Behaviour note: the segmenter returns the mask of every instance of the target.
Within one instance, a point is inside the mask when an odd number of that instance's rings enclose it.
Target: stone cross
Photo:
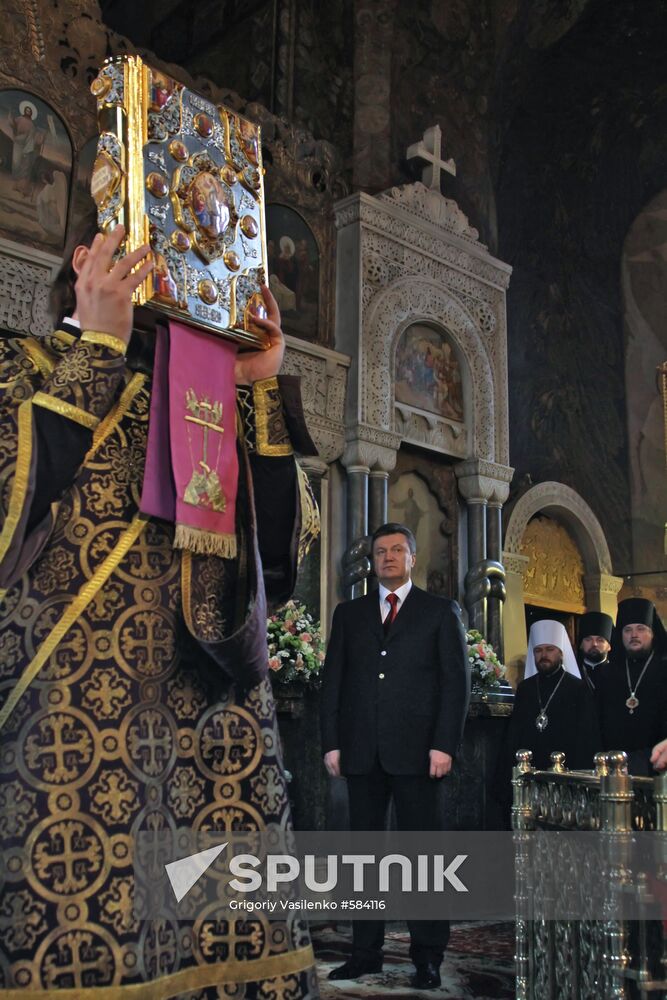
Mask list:
[[[408,161],[415,160],[425,164],[422,171],[422,181],[425,186],[440,193],[440,177],[442,169],[456,177],[456,165],[452,157],[446,161],[441,158],[442,133],[438,124],[426,130],[422,140],[409,146],[406,156]]]

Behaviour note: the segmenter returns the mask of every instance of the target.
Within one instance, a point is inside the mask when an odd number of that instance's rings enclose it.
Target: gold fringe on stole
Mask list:
[[[16,465],[15,473],[3,528],[0,534],[0,562],[4,559],[10,547],[23,512],[26,498],[32,459],[32,400],[27,400],[20,404],[17,415],[18,431]]]
[[[149,520],[137,514],[117,543],[112,552],[97,568],[93,575],[84,585],[40,647],[36,655],[16,682],[7,700],[0,709],[0,732],[19,701],[59,643],[116,568],[146,527]]]
[[[227,984],[231,985],[266,980],[298,974],[310,968],[315,962],[312,946],[308,946],[257,960],[243,960],[229,959],[222,963],[189,967],[145,983],[96,987],[65,988],[52,991],[48,989],[0,989],[0,1000],[46,1000],[50,997],[54,1000],[169,1000],[181,993]]]
[[[235,535],[211,532],[188,525],[176,523],[173,548],[186,550],[196,554],[218,556],[222,558],[233,559],[237,557],[237,540]]]

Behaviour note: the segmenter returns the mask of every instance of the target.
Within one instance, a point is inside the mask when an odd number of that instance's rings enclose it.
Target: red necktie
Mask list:
[[[383,626],[386,633],[397,616],[397,607],[399,599],[397,593],[389,592],[385,599],[390,605],[390,609],[384,621]]]

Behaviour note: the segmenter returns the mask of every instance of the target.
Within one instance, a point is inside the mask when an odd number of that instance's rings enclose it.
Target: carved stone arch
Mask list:
[[[470,436],[471,455],[490,461],[496,460],[497,444],[496,435],[502,419],[496,411],[497,391],[496,380],[481,334],[469,312],[452,291],[428,279],[407,276],[396,281],[372,300],[367,310],[362,333],[362,363],[361,418],[364,423],[388,431],[393,429],[393,395],[390,390],[396,346],[403,332],[410,323],[426,322],[444,328],[455,344],[467,368],[466,376],[472,401],[471,413],[473,423]]]
[[[611,559],[608,545],[599,521],[589,506],[575,490],[559,482],[549,481],[533,486],[519,499],[513,509],[507,526],[504,549],[507,554],[519,555],[524,533],[530,519],[539,513],[553,516],[566,526],[579,547],[587,574],[611,574]]]

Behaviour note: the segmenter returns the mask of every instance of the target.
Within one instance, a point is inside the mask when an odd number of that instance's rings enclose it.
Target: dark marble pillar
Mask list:
[[[467,503],[467,514],[468,566],[473,570],[484,562],[486,558],[487,543],[486,534],[486,500],[477,498],[468,498]],[[470,617],[470,627],[477,630],[486,636],[487,624],[487,600],[485,596],[481,597],[468,605]]]
[[[374,470],[370,473],[369,482],[369,513],[368,530],[371,535],[377,528],[386,523],[388,514],[388,486],[389,472]]]
[[[349,465],[347,469],[347,532],[348,546],[352,545],[368,534],[368,502],[369,470],[367,466]],[[349,590],[349,596],[353,598],[365,595],[367,591],[368,581],[364,578],[352,584]]]
[[[498,563],[502,563],[502,503],[492,500],[488,502],[486,514],[487,524],[487,558]],[[504,601],[494,594],[488,600],[487,624],[488,630],[487,638],[497,651],[502,655],[503,641],[502,627]]]

